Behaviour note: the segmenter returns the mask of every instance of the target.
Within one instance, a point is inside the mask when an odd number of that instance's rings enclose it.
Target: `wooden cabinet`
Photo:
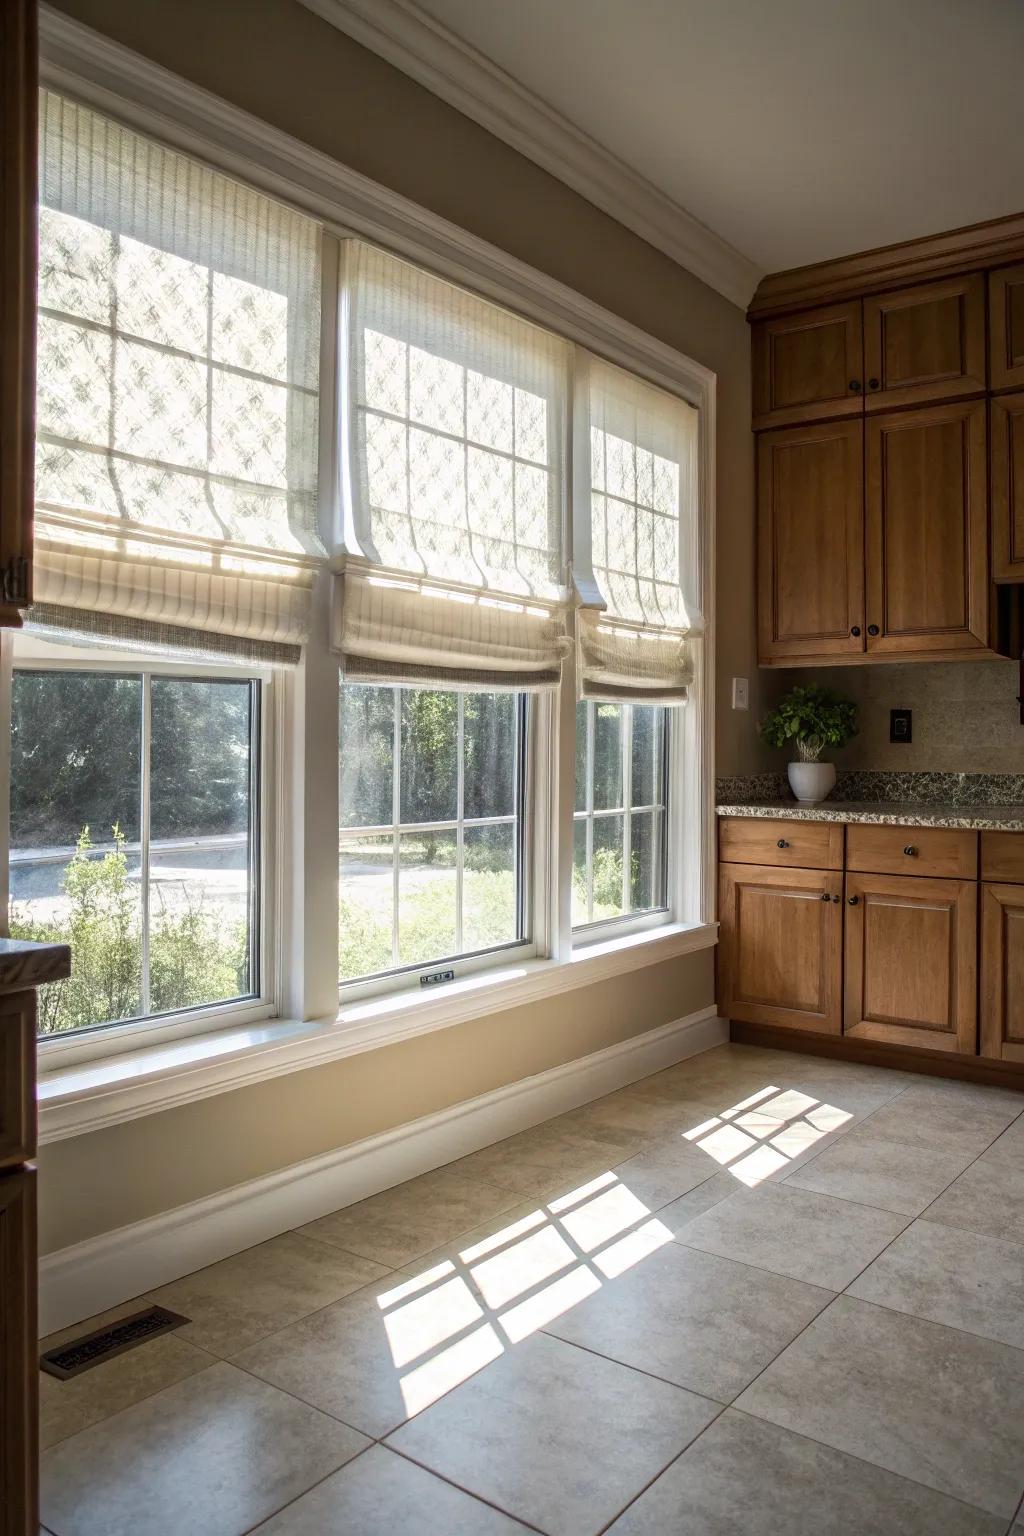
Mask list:
[[[780,869],[772,866],[720,865],[720,1009],[725,1016],[739,1020],[838,1035],[841,1029],[842,913],[841,902],[842,878],[839,872]]]
[[[864,648],[863,481],[862,422],[858,420],[792,428],[764,434],[758,439],[758,612],[760,660],[776,662],[811,657],[860,656]]]
[[[899,826],[855,823],[848,827],[846,847],[846,869],[858,872],[954,878],[964,880],[976,880],[978,869],[978,834],[972,831],[948,828]]]
[[[996,581],[1024,582],[1024,393],[993,397],[990,409],[990,485],[992,578]],[[1021,291],[1024,308],[1024,277],[1022,277]],[[1022,340],[1022,365],[1024,365],[1024,340]]]
[[[981,886],[981,1033],[980,1050],[985,1057],[1024,1064],[1024,885],[986,883]],[[1023,845],[1024,835],[1018,834]]]
[[[981,273],[881,294],[864,300],[865,407],[868,411],[983,394],[986,388],[985,296],[984,277]]]
[[[39,1528],[37,1498],[38,1428],[36,1286],[36,1170],[30,1166],[0,1178],[0,1428],[0,1536],[35,1536]]]
[[[989,274],[990,379],[992,390],[1024,388],[1024,264],[995,270]]]
[[[988,639],[988,556],[984,402],[970,402],[934,406],[869,418],[866,427],[866,488],[867,648],[869,655],[985,651]]]
[[[756,325],[753,336],[754,428],[849,415],[860,415],[863,409],[862,317],[860,301],[806,311]]]
[[[768,864],[791,868],[842,870],[843,865],[844,829],[843,824],[766,818],[722,818],[719,832],[719,849],[722,860],[729,863]]]
[[[36,1148],[35,1060],[36,1044],[36,994],[30,990],[0,996],[0,1170],[20,1164],[35,1156]]]
[[[846,875],[844,1034],[898,1045],[974,1054],[976,1047],[976,941],[977,887],[974,882],[852,873]]]

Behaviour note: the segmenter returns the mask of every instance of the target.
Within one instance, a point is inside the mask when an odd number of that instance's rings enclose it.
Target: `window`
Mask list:
[[[255,681],[156,675],[148,671],[18,670],[12,676],[10,930],[14,937],[71,943],[72,978],[40,989],[40,1033],[50,1036],[252,997],[259,991],[258,777],[261,685]]]
[[[572,895],[572,919],[575,928],[666,908],[667,876],[668,710],[661,708],[580,701],[576,713],[576,793]]]
[[[339,972],[342,983],[522,943],[526,930],[522,803],[525,785],[526,697],[518,694],[348,685],[342,687],[340,713]]]

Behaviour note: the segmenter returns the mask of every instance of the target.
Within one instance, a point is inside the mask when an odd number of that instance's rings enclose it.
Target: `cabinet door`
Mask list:
[[[844,1034],[854,1037],[934,1050],[973,1054],[976,1049],[976,935],[977,885],[967,881],[847,873],[846,885]]]
[[[981,1052],[983,1056],[1024,1064],[1024,885],[982,884],[981,889]]]
[[[740,1021],[783,1026],[820,1033],[841,1033],[841,875],[837,873],[722,864],[720,870],[719,1006],[723,1016]]]
[[[38,1398],[36,1301],[36,1211],[35,1168],[28,1168],[0,1177],[0,1399],[0,1536],[34,1536],[38,1529]]]
[[[859,301],[815,309],[791,316],[754,323],[752,339],[753,363],[753,429],[848,415],[860,415],[863,410],[862,331],[861,305]]]
[[[989,272],[990,369],[991,386],[994,390],[1024,387],[1024,264]]]
[[[865,409],[874,410],[985,393],[985,291],[983,274],[924,284],[864,300]]]
[[[0,998],[0,1168],[21,1163],[35,1156],[37,1121],[35,1079],[36,1051],[36,991],[29,990]]]
[[[987,648],[988,605],[985,402],[965,402],[869,418],[866,425],[867,654],[965,652]]]
[[[992,398],[990,415],[992,576],[995,581],[1024,581],[1024,392]],[[1024,296],[1024,281],[1020,289]]]
[[[864,648],[863,481],[862,423],[858,421],[801,427],[763,434],[758,439],[758,520],[759,654],[762,662],[808,657],[861,654]]]

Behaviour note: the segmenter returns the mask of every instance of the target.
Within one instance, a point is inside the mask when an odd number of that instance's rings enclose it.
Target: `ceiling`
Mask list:
[[[476,49],[765,272],[801,265],[1010,213],[1024,209],[1024,4],[1016,0],[608,0],[419,0],[419,9]]]

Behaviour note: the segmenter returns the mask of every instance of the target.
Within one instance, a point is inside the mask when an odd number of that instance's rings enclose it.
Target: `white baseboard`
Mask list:
[[[728,1026],[711,1006],[654,1030],[361,1141],[44,1256],[40,1262],[40,1334],[60,1329],[288,1230],[454,1160],[728,1040]]]

